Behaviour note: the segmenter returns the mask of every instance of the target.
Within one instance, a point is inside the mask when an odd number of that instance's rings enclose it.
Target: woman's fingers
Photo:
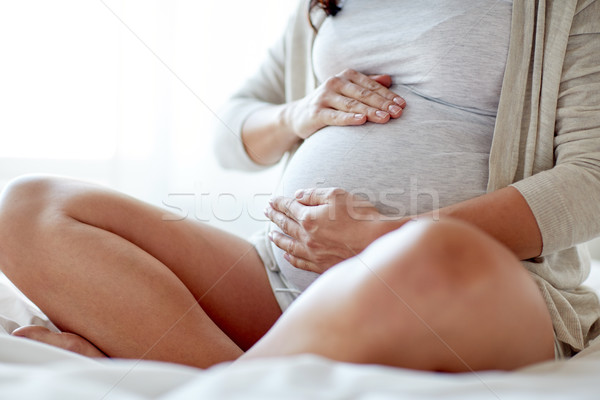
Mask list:
[[[351,82],[341,87],[341,93],[342,95],[355,100],[381,112],[388,113],[393,118],[398,118],[402,113],[402,107],[392,99],[399,98],[399,96],[395,96],[391,98],[386,97],[376,90],[375,91],[358,84]],[[379,86],[387,91],[387,89],[377,83]],[[394,96],[393,92],[390,96]]]
[[[302,258],[291,255],[288,253],[284,253],[284,257],[290,264],[299,269],[312,272],[321,273],[323,272],[323,268],[318,266],[314,263]]]
[[[343,195],[348,193],[344,189],[331,187],[329,188],[312,188],[300,189],[295,192],[296,201],[307,206],[315,206],[319,205],[328,204],[338,196]]]
[[[310,258],[308,251],[305,246],[302,245],[302,243],[291,237],[281,233],[277,231],[270,231],[269,236],[270,240],[279,248],[290,255],[304,259]]]
[[[337,110],[333,108],[324,108],[319,111],[319,118],[323,125],[345,126],[350,125],[361,125],[365,123],[369,118],[366,114],[360,113],[341,111]]]
[[[357,71],[349,69],[344,71],[340,74],[338,76],[347,80],[371,92],[373,92],[386,99],[393,102],[402,108],[407,104],[402,97],[387,88],[391,85],[391,77],[388,75],[374,75],[375,79],[368,76]]]
[[[323,273],[323,268],[318,266],[313,262],[308,260],[312,258],[306,248],[298,241],[277,231],[273,231],[269,233],[270,240],[279,248],[284,251],[283,257],[293,266],[300,269],[319,273]]]
[[[383,74],[379,74],[377,75],[368,75],[369,78],[374,80],[376,81],[387,88],[391,87],[392,82],[391,77],[388,75]]]
[[[277,196],[269,200],[269,204],[274,210],[282,213],[296,222],[299,222],[304,216],[305,207],[296,201],[292,198],[280,196]]]
[[[326,106],[333,110],[363,115],[366,115],[369,121],[379,123],[385,123],[391,118],[397,118],[401,116],[402,112],[402,108],[406,103],[402,98],[377,81],[367,76],[356,71],[349,70],[329,80],[327,84],[330,90],[325,97]],[[330,119],[336,114],[329,114]],[[379,78],[383,80],[383,75]],[[325,122],[329,125],[329,120]]]
[[[265,210],[265,215],[287,235],[295,238],[299,237],[301,229],[299,223],[282,212],[276,210],[271,207],[267,207]]]
[[[311,256],[305,246],[304,246],[298,241],[288,236],[276,231],[271,231],[269,235],[270,240],[279,248],[285,252],[283,256],[291,265],[299,269],[318,273],[322,273],[324,270],[323,266],[319,266],[313,262],[308,260],[312,257]]]
[[[352,90],[356,92],[361,89],[352,89],[343,90],[343,95],[339,94],[332,94],[329,99],[328,104],[334,111],[363,116],[364,114],[370,122],[385,123],[392,117],[396,118],[401,115],[402,110],[397,106],[399,110],[394,116],[390,112],[381,110],[379,107],[369,105],[377,102],[382,105],[383,101],[376,99],[364,99],[367,103],[350,96],[347,94]],[[333,114],[331,117],[335,117]]]

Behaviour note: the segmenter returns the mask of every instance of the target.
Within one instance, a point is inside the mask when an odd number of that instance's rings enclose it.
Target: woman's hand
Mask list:
[[[288,104],[283,119],[294,134],[304,140],[325,126],[335,125],[339,126],[362,125],[368,121],[378,123],[386,123],[392,118],[399,118],[406,103],[404,99],[388,89],[391,85],[391,77],[387,75],[375,75],[367,76],[350,68],[324,81],[317,89],[303,99]]]
[[[265,209],[265,215],[284,232],[272,231],[269,235],[274,244],[285,251],[284,258],[297,268],[314,272],[321,273],[336,264],[359,253],[374,240],[385,232],[384,225],[380,222],[385,219],[368,201],[362,200],[339,188],[330,188],[326,189],[309,189],[296,191],[296,198],[277,197],[272,199],[269,206]]]
[[[267,105],[250,114],[243,125],[241,134],[243,144],[248,155],[255,163],[263,165],[272,165],[279,161],[284,154],[298,144],[300,140],[307,138],[323,127],[330,125],[361,125],[369,121],[377,123],[386,123],[392,118],[399,118],[406,101],[388,89],[392,84],[390,75],[375,75],[367,76],[354,70],[348,69],[337,75],[328,79],[310,94],[299,100],[290,103]]]

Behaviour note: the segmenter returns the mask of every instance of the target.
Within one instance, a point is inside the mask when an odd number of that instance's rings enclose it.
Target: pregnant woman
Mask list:
[[[303,0],[279,43],[273,48],[260,71],[228,102],[224,125],[218,133],[217,151],[224,166],[254,169],[274,164],[287,154],[287,165],[277,193],[265,211],[272,224],[248,241],[191,220],[173,221],[164,218],[164,211],[104,188],[65,179],[28,177],[16,180],[3,192],[0,209],[0,269],[64,331],[55,334],[39,327],[26,327],[14,333],[89,355],[163,360],[204,367],[226,360],[311,353],[342,361],[383,364],[428,370],[463,371],[486,369],[511,369],[543,360],[570,357],[600,333],[600,305],[595,294],[581,286],[589,272],[589,259],[579,244],[600,233],[600,167],[600,1],[430,1],[348,0],[343,3]]]

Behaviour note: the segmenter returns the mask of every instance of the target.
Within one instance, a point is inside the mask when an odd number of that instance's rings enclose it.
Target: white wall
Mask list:
[[[129,0],[82,1],[78,0],[25,0],[13,2],[0,2],[0,136],[0,187],[15,176],[26,173],[54,173],[100,182],[158,205],[165,202],[182,206],[190,217],[198,216],[220,226],[246,235],[261,225],[265,195],[248,209],[245,202],[255,194],[271,192],[279,175],[277,168],[260,174],[245,174],[223,171],[216,164],[211,152],[211,132],[216,120],[214,114],[236,88],[256,69],[268,47],[281,33],[296,1],[267,0],[261,1]]]

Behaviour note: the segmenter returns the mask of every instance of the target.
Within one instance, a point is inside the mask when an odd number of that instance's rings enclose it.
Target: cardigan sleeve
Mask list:
[[[258,109],[271,104],[281,104],[285,102],[285,82],[286,36],[290,27],[286,31],[286,32],[270,49],[262,64],[252,77],[229,99],[220,112],[220,120],[215,129],[214,135],[214,150],[219,163],[223,168],[251,171],[260,170],[269,167],[255,163],[247,154],[253,150],[245,148],[241,136],[242,126],[249,115]]]
[[[542,255],[547,255],[586,241],[600,235],[600,17],[600,2],[596,1],[575,16],[567,45],[558,96],[555,127],[554,146],[554,168],[544,171],[512,184],[526,199],[536,219],[542,235],[543,245]]]

